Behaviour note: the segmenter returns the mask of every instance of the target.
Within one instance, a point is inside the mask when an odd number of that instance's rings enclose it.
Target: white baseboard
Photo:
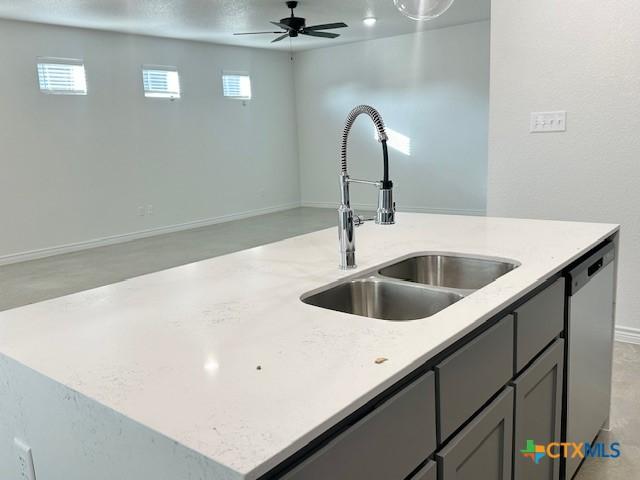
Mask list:
[[[37,259],[94,248],[122,243],[135,240],[164,234],[171,233],[237,220],[244,219],[264,214],[280,212],[301,206],[299,202],[286,204],[230,214],[172,225],[154,228],[79,242],[0,256],[0,266]]]
[[[486,210],[464,209],[456,209],[433,207],[402,206],[398,208],[398,212],[426,213],[439,214],[462,215],[482,216],[486,215]],[[301,204],[302,207],[325,208],[329,208],[336,209],[338,205],[337,201],[335,202],[315,202],[303,201]],[[366,210],[374,210],[378,207],[373,204],[352,204],[353,209]]]
[[[636,344],[640,345],[640,329],[636,328],[626,327],[615,327],[615,340],[621,342],[627,343]]]

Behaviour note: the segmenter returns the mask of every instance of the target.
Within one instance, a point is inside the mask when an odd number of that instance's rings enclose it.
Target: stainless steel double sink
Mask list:
[[[414,320],[429,317],[458,301],[473,292],[489,284],[519,266],[517,262],[510,260],[499,260],[481,257],[459,256],[454,254],[422,253],[407,256],[377,268],[369,270],[316,291],[303,295],[301,299],[304,303],[331,310],[378,319],[394,321]]]

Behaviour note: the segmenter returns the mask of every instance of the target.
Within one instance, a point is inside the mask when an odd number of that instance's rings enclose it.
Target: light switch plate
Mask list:
[[[566,111],[555,111],[551,112],[532,112],[530,118],[530,133],[562,132],[566,131]]]
[[[36,480],[31,448],[18,438],[14,438],[14,443],[16,455],[18,472],[18,480]]]

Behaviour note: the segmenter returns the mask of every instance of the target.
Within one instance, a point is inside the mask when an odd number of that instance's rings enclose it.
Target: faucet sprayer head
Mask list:
[[[378,195],[378,204],[375,223],[382,225],[391,225],[395,223],[395,203],[393,200],[393,184],[389,180],[388,185],[389,188],[380,188]]]

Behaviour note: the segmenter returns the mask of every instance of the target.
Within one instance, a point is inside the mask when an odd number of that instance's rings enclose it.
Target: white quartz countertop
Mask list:
[[[218,463],[225,478],[257,478],[417,367],[554,274],[619,229],[617,225],[401,213],[395,226],[365,225],[356,231],[358,272],[413,252],[435,251],[508,258],[522,263],[520,267],[430,318],[404,322],[392,322],[349,315],[303,304],[300,295],[355,273],[338,270],[337,228],[329,229],[139,277],[116,284],[0,313],[0,353],[162,434]],[[380,365],[373,362],[380,356],[389,359]]]

